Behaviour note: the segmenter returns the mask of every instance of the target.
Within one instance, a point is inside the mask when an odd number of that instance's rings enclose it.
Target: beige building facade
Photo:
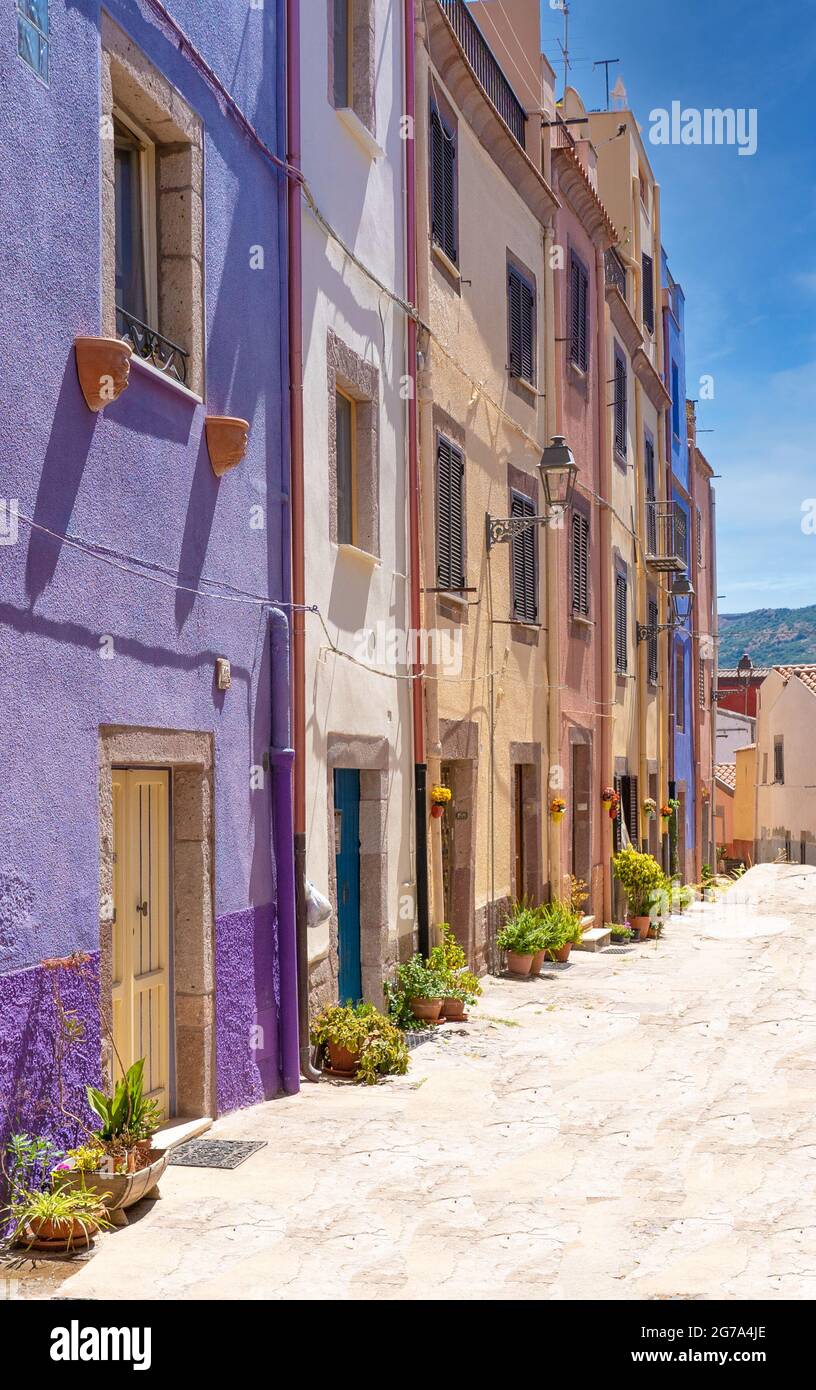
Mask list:
[[[816,718],[816,665],[792,665],[775,667],[760,686],[757,706],[755,843],[757,862],[770,862],[782,855],[788,862],[816,864],[816,744],[812,735]]]

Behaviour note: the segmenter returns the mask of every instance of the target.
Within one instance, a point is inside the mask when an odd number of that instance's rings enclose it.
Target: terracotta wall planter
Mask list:
[[[236,417],[207,416],[205,420],[205,431],[208,451],[213,471],[218,478],[239,464],[245,455],[248,444],[249,422]]]
[[[79,337],[75,341],[75,356],[79,383],[85,400],[90,410],[97,412],[116,399],[128,387],[132,346],[117,338]]]

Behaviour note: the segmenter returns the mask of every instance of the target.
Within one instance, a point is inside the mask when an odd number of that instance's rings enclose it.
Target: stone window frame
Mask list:
[[[217,1114],[214,853],[214,750],[212,734],[135,726],[105,725],[99,727],[100,954],[100,1008],[104,1018],[110,1019],[113,975],[113,807],[112,772],[114,768],[158,768],[170,771],[171,889],[171,996],[173,1008],[171,1020],[171,1097],[175,1115],[199,1118]],[[102,1072],[108,1084],[113,1073],[110,1043],[103,1037]]]
[[[376,99],[375,0],[346,0],[349,10],[351,30],[350,39],[350,105],[340,107],[335,100],[334,30],[335,22],[335,0],[327,0],[328,102],[338,111],[352,111],[373,139],[376,135]]]
[[[544,901],[542,837],[542,752],[540,743],[511,741],[509,746],[510,784],[515,795],[515,768],[520,767],[522,772],[523,814],[523,857],[525,872],[524,895],[534,902]],[[514,875],[516,851],[516,825],[515,806],[511,818],[510,881],[515,891]]]
[[[115,279],[115,181],[113,119],[120,112],[145,134],[155,148],[156,276],[158,299],[158,322],[148,326],[188,352],[186,387],[202,399],[205,391],[203,121],[120,27],[103,11],[101,18],[101,109],[102,243],[101,292],[103,336],[116,337]]]
[[[346,544],[338,540],[337,494],[338,489],[336,396],[338,391],[354,402],[355,536],[354,548],[380,559],[380,502],[379,417],[380,375],[377,367],[361,357],[329,328],[326,348],[328,405],[329,534],[334,544]]]

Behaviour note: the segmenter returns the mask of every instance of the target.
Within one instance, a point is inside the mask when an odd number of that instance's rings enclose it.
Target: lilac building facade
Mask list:
[[[286,319],[285,177],[274,161],[284,154],[285,86],[283,0],[206,7],[194,0],[68,0],[17,0],[17,33],[6,23],[0,34],[3,125],[0,221],[0,300],[6,352],[0,388],[0,659],[4,729],[0,822],[0,1136],[19,1129],[73,1136],[56,1105],[60,1053],[66,1108],[82,1111],[84,1086],[115,1069],[115,1044],[149,1056],[150,1085],[167,1114],[211,1115],[298,1087],[289,729],[288,393]],[[105,408],[92,410],[79,382],[76,338],[127,340],[133,350],[125,390],[116,367],[99,375]],[[235,426],[221,450],[214,416],[248,421],[248,446],[236,467]],[[80,952],[82,965],[42,966]]]

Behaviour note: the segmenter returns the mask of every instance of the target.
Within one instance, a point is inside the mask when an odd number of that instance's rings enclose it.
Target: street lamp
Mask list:
[[[570,504],[578,470],[571,451],[563,436],[554,436],[550,445],[543,450],[538,469],[544,491],[545,507],[543,514],[536,516],[517,516],[509,518],[495,518],[487,514],[486,521],[487,546],[488,550],[495,544],[509,541],[523,534],[534,526],[547,523],[554,515],[563,513]]]
[[[737,671],[738,677],[744,682],[744,712],[746,716],[748,712],[747,707],[747,697],[749,685],[754,666],[750,656],[746,651],[740,659],[737,665]]]
[[[685,625],[690,615],[694,592],[693,586],[687,574],[675,576],[669,594],[669,621],[662,624],[637,624],[637,642],[651,639],[664,631],[675,631]]]

